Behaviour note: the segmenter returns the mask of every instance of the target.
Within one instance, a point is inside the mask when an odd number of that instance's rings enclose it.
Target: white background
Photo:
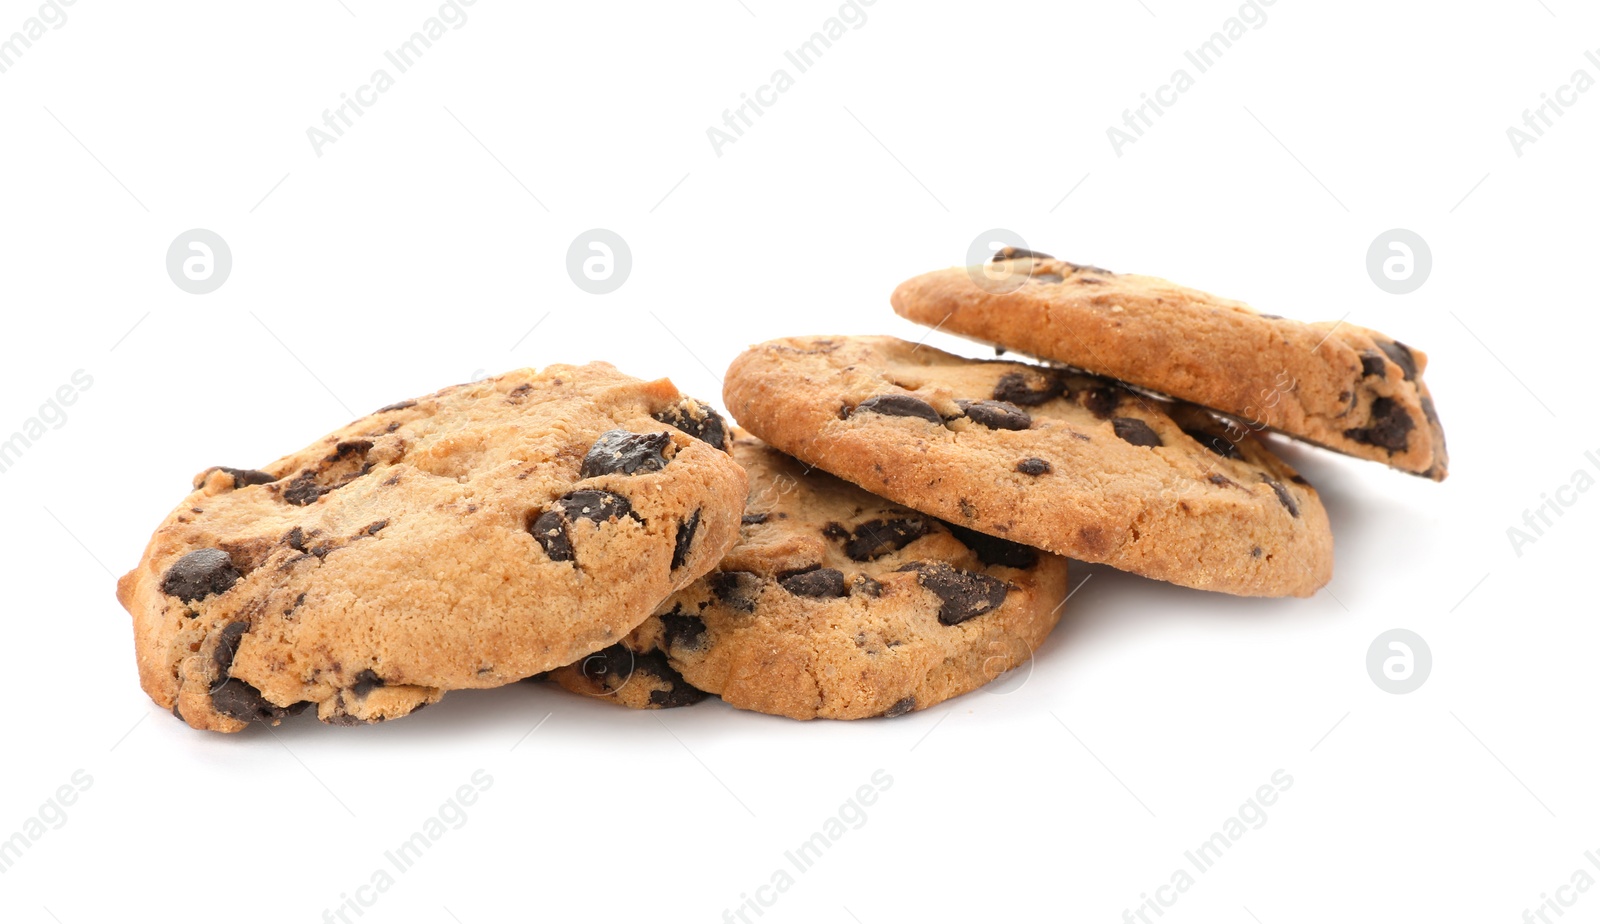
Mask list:
[[[1600,850],[1593,734],[1597,491],[1588,492],[1519,556],[1506,531],[1600,454],[1592,390],[1598,92],[1589,91],[1518,157],[1505,132],[1600,50],[1600,15],[1574,0],[1458,4],[1282,0],[1119,158],[1105,133],[1239,8],[1231,2],[941,3],[881,0],[735,144],[715,155],[705,133],[839,8],[816,0],[536,5],[482,0],[320,158],[305,135],[439,7],[419,0],[282,2],[247,15],[226,4],[79,2],[0,77],[1,434],[10,434],[80,368],[94,384],[0,480],[6,603],[0,661],[0,839],[11,836],[80,768],[94,782],[0,880],[4,921],[85,924],[149,907],[177,920],[322,921],[481,767],[494,779],[475,807],[357,921],[473,923],[551,918],[723,921],[880,768],[894,783],[828,853],[753,921],[1122,920],[1281,767],[1294,785],[1162,918],[1163,922],[1519,921]],[[632,713],[531,685],[454,695],[413,719],[353,730],[302,720],[226,738],[188,730],[143,697],[114,583],[200,468],[260,465],[384,403],[515,366],[600,359],[716,400],[721,370],[746,344],[793,333],[922,333],[890,312],[887,295],[906,276],[961,262],[972,237],[997,226],[1066,259],[1169,277],[1282,315],[1374,326],[1423,349],[1454,461],[1443,485],[1306,449],[1286,452],[1321,491],[1338,537],[1335,579],[1313,600],[1260,601],[1204,594],[1094,567],[1026,678],[893,721],[795,723],[708,704],[664,713]],[[581,293],[564,270],[568,243],[594,226],[616,230],[632,245],[633,275],[614,295]],[[163,268],[173,238],[196,226],[220,233],[233,248],[232,278],[210,296],[180,292]],[[1419,632],[1433,650],[1434,673],[1417,693],[1391,696],[1367,678],[1367,646],[1394,626]],[[1431,243],[1433,275],[1414,295],[1383,294],[1364,269],[1368,244],[1398,226]],[[34,1],[3,0],[0,36],[35,14]],[[1575,921],[1600,916],[1600,889],[1573,897]],[[981,355],[983,349],[937,334],[928,342]]]

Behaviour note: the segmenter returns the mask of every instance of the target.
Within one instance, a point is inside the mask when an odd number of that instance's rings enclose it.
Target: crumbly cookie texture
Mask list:
[[[193,490],[154,534],[140,564],[118,583],[118,598],[133,618],[141,685],[154,700],[196,728],[232,732],[312,707],[324,722],[353,725],[407,715],[450,690],[493,687],[571,662],[624,637],[670,595],[713,567],[737,538],[746,489],[745,473],[727,452],[727,428],[711,408],[679,394],[670,382],[634,380],[605,363],[521,370],[386,407],[258,470],[211,468],[196,477]]]
[[[1328,519],[1315,490],[1241,426],[1226,426],[1199,408],[1130,391],[1109,380],[1053,368],[1011,362],[970,360],[890,337],[812,337],[775,340],[752,348],[735,359],[725,379],[725,402],[738,423],[773,446],[891,500],[968,528],[1065,555],[1192,587],[1250,596],[1310,595],[1332,577],[1332,541]]]
[[[621,644],[551,675],[565,688],[640,709],[688,704],[712,692],[736,707],[798,719],[895,716],[931,706],[981,686],[1007,670],[1026,664],[1058,619],[1066,591],[1067,563],[1060,557],[956,526],[885,500],[741,435],[732,451],[749,473],[751,487],[740,540],[716,570],[679,592]]]
[[[1443,481],[1449,467],[1444,436],[1429,390],[1422,380],[1428,356],[1378,332],[1339,322],[1305,323],[1258,312],[1245,304],[1146,276],[1116,273],[1007,247],[987,266],[948,269],[919,276],[900,285],[890,299],[896,312],[908,319],[973,339],[1066,364],[1214,409],[1257,429],[1265,427],[1356,457],[1382,462],[1407,472]]]

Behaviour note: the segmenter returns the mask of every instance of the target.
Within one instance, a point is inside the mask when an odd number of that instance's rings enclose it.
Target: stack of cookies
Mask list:
[[[728,370],[724,399],[742,430],[667,382],[632,379],[605,363],[519,371],[387,407],[261,469],[209,468],[153,537],[140,564],[118,583],[118,597],[133,616],[141,685],[153,699],[195,728],[231,732],[310,709],[329,724],[364,724],[407,715],[453,691],[538,679],[638,709],[688,705],[715,694],[735,707],[800,719],[896,716],[964,694],[1028,660],[1060,618],[1071,557],[1194,588],[1250,596],[1309,596],[1331,578],[1333,539],[1317,492],[1256,436],[1268,430],[1439,481],[1447,473],[1443,435],[1422,375],[1426,356],[1372,330],[1288,320],[1154,278],[1116,274],[1020,250],[1002,250],[992,264],[930,273],[902,284],[891,301],[906,318],[1047,361],[972,360],[890,337],[797,337],[764,343],[741,354]]]

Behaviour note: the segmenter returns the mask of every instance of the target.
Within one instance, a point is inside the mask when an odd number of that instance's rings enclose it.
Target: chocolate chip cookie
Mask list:
[[[326,723],[353,724],[403,716],[454,689],[495,687],[572,661],[624,638],[667,597],[713,567],[737,538],[746,487],[745,473],[727,452],[727,427],[709,407],[679,394],[668,380],[643,382],[598,363],[515,372],[388,406],[258,470],[216,467],[197,475],[193,490],[157,530],[138,566],[118,582],[118,598],[132,615],[141,683],[148,695],[196,728],[232,732],[312,707]]]
[[[1136,393],[1108,379],[1015,362],[969,360],[889,337],[813,337],[775,340],[749,349],[734,361],[725,380],[726,405],[741,425],[775,447],[897,502],[968,529],[1182,585],[1243,595],[1310,595],[1332,576],[1332,540],[1325,511],[1314,489],[1242,427],[1228,426],[1193,406]]]
[[[1427,355],[1377,332],[1341,322],[1305,323],[1258,312],[1244,304],[1150,277],[1116,273],[1007,247],[988,266],[950,269],[926,274],[903,283],[892,296],[893,309],[908,319],[967,337],[1063,363],[1217,410],[1254,429],[1269,428],[1352,456],[1373,460],[1439,481],[1447,475],[1445,436],[1423,377]]]
[[[686,705],[711,692],[738,708],[799,719],[894,716],[922,709],[976,688],[1026,661],[1056,623],[1066,591],[1067,563],[1062,558],[951,524],[885,500],[740,434],[732,452],[750,475],[750,493],[739,541],[717,569],[678,593],[622,643],[551,675],[565,688],[640,708]]]

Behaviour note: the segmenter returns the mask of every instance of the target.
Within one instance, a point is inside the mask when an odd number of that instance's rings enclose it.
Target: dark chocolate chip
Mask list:
[[[364,669],[356,675],[356,681],[350,691],[359,699],[365,699],[372,690],[386,686],[386,682],[371,669]]]
[[[1103,419],[1112,416],[1119,406],[1126,392],[1118,387],[1107,385],[1091,389],[1084,397],[1082,405],[1097,417]]]
[[[285,545],[298,552],[303,553],[307,551],[304,531],[302,527],[296,526],[289,531],[282,540]]]
[[[1136,418],[1122,417],[1115,417],[1112,421],[1115,434],[1125,441],[1136,446],[1149,447],[1158,447],[1163,445],[1162,439],[1144,421]]]
[[[1427,420],[1432,424],[1437,426],[1439,422],[1434,403],[1430,396],[1422,396],[1420,399],[1420,405]]]
[[[1251,552],[1252,558],[1259,558],[1263,555],[1263,550],[1258,546],[1252,548]]]
[[[405,401],[397,402],[378,409],[375,413],[379,414],[408,409],[416,406],[417,402],[414,400],[407,400]]]
[[[883,713],[883,717],[888,718],[892,718],[900,716],[910,712],[916,707],[916,701],[914,697],[909,696],[895,702]]]
[[[880,582],[866,575],[858,575],[853,588],[870,597],[877,597],[881,596],[882,590],[882,586]]]
[[[921,585],[939,597],[942,602],[938,617],[943,625],[956,625],[991,611],[1003,604],[1008,591],[1007,583],[987,575],[956,569],[944,562],[928,563],[920,562],[904,566],[898,570],[915,572]]]
[[[976,402],[964,401],[957,402],[967,418],[990,429],[1018,431],[1028,429],[1033,421],[1030,415],[1015,405],[1004,401],[985,400]]]
[[[1262,480],[1270,486],[1280,502],[1293,517],[1298,518],[1299,514],[1298,508],[1293,498],[1286,487],[1280,482],[1264,474],[1260,476]]]
[[[868,399],[857,406],[851,415],[867,412],[888,416],[919,418],[942,426],[944,422],[942,417],[931,405],[919,398],[909,395],[889,394],[876,396]]]
[[[1043,253],[1008,245],[1000,248],[992,257],[991,262],[1001,262],[1009,260],[1029,258],[1046,259],[1055,259],[1051,256]]]
[[[741,521],[742,525],[760,525],[766,523],[769,518],[769,514],[765,513],[758,513],[754,514],[746,514],[741,517]]]
[[[298,714],[312,704],[306,701],[287,707],[280,707],[268,702],[255,687],[237,679],[229,679],[211,694],[213,708],[219,713],[241,721],[254,721],[275,725],[286,717]]]
[[[388,527],[390,521],[386,519],[385,520],[377,521],[365,527],[362,531],[366,536],[372,536]]]
[[[669,650],[681,647],[693,650],[703,647],[705,639],[706,625],[700,617],[683,613],[676,608],[671,612],[664,614],[660,617],[663,627],[663,639]]]
[[[716,571],[706,577],[709,589],[721,602],[733,609],[748,613],[754,612],[755,604],[760,592],[762,581],[761,577],[755,573],[744,571]]]
[[[231,666],[236,656],[240,641],[250,627],[248,622],[236,621],[225,626],[218,635],[216,645],[213,651],[213,660],[219,680],[227,679],[230,675]]]
[[[189,553],[177,561],[164,575],[162,583],[162,592],[186,602],[192,602],[214,594],[226,593],[242,576],[234,566],[228,554],[220,549],[206,548]]]
[[[843,573],[836,569],[818,567],[795,572],[787,572],[779,577],[779,584],[790,593],[800,597],[819,598],[834,598],[846,596],[848,592]]]
[[[634,515],[629,501],[620,495],[605,491],[585,490],[573,492],[558,499],[553,507],[539,515],[529,526],[530,532],[553,561],[574,561],[575,557],[567,526],[576,519],[586,519],[599,523]]]
[[[672,570],[676,570],[685,564],[701,519],[701,510],[697,509],[687,518],[680,523],[676,533],[675,544],[670,566]]]
[[[1413,381],[1416,374],[1416,362],[1413,353],[1405,344],[1395,341],[1386,342],[1378,341],[1379,348],[1397,365],[1401,368],[1405,381]]]
[[[1371,425],[1367,427],[1353,428],[1343,431],[1346,437],[1358,442],[1383,448],[1393,452],[1405,451],[1408,444],[1408,434],[1415,426],[1414,422],[1401,406],[1388,397],[1379,397],[1373,401],[1370,410]]]
[[[844,544],[845,554],[855,561],[870,561],[898,550],[927,534],[930,524],[922,517],[875,519],[859,524]]]
[[[1015,471],[1031,476],[1039,476],[1050,473],[1053,469],[1049,462],[1035,457],[1030,457],[1017,463]]]
[[[579,665],[579,671],[586,678],[609,692],[619,691],[636,675],[653,678],[665,684],[669,689],[650,691],[650,704],[661,709],[691,705],[704,699],[709,695],[687,683],[679,672],[671,666],[663,652],[652,650],[638,655],[619,643],[585,658]]]
[[[681,403],[653,415],[654,419],[672,426],[725,452],[728,448],[728,428],[725,419],[709,406],[692,399],[685,399]]]
[[[580,480],[615,473],[633,475],[659,471],[669,463],[663,452],[671,443],[671,436],[666,432],[639,434],[620,429],[614,429],[603,434],[593,445],[584,458],[579,474]]]
[[[1240,459],[1242,455],[1236,445],[1224,435],[1210,433],[1195,427],[1194,429],[1182,429],[1184,433],[1217,455],[1225,458]]]
[[[315,473],[311,470],[306,470],[292,480],[284,492],[283,496],[285,501],[296,506],[307,506],[316,501],[326,491],[317,483]]]
[[[1021,569],[1033,568],[1038,562],[1038,551],[1031,547],[954,524],[947,524],[955,537],[975,553],[983,563]]]
[[[1044,374],[1044,387],[1040,389],[1031,388],[1026,375],[1016,372],[1011,372],[1002,376],[997,383],[992,396],[994,400],[1005,402],[1013,406],[1026,407],[1036,406],[1063,395],[1066,390],[1066,382],[1058,376]]]
[[[1362,376],[1367,377],[1373,376],[1385,377],[1387,366],[1383,354],[1375,350],[1362,351],[1360,355],[1362,367]]]
[[[234,490],[249,486],[267,484],[278,480],[275,476],[263,471],[233,468],[225,466],[218,466],[207,470],[195,479],[194,487],[199,488],[212,472],[220,471],[232,477]]]

